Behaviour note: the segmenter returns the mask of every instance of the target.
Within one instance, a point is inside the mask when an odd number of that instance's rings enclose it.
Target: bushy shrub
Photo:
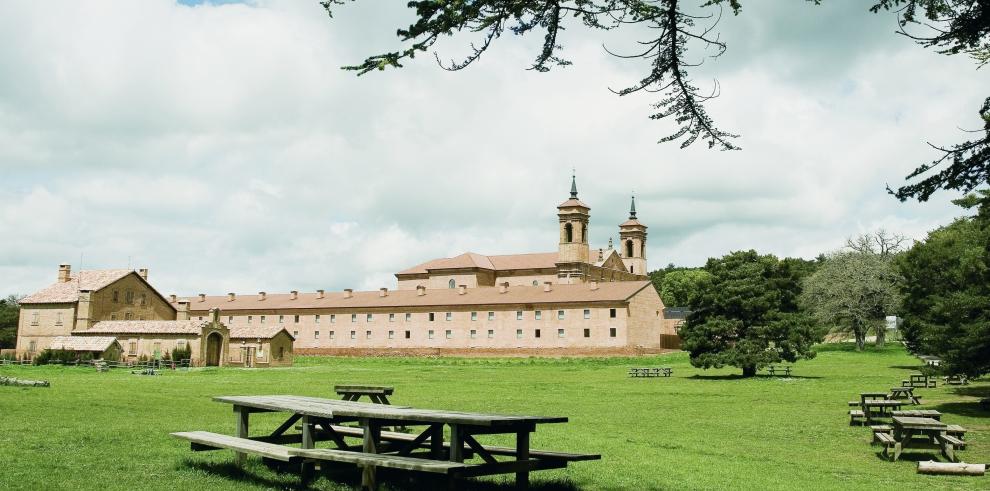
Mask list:
[[[60,350],[45,349],[34,358],[33,363],[35,365],[44,365],[53,362],[58,362],[65,363],[77,360],[79,355],[74,351],[58,349]]]
[[[172,350],[171,355],[172,360],[180,361],[187,359],[191,359],[191,348],[188,344],[183,347],[178,347]]]

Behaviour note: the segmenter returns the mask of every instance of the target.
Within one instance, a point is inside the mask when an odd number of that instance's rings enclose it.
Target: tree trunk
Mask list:
[[[882,349],[885,345],[886,326],[885,323],[882,323],[876,327],[876,339],[875,346]]]
[[[756,365],[747,365],[742,367],[743,369],[743,377],[752,377],[756,375],[757,369]]]
[[[932,461],[924,462],[919,461],[918,464],[917,472],[921,474],[938,474],[965,475],[982,476],[985,472],[985,464],[949,463],[936,462]]]
[[[852,329],[854,333],[855,337],[856,347],[856,351],[863,351],[865,344],[865,334],[864,330],[860,326],[859,322],[854,320],[852,324]]]

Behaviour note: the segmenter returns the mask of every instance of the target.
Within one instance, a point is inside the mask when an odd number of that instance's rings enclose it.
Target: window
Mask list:
[[[388,333],[388,339],[393,339],[394,337],[394,332],[393,330],[389,330]]]
[[[563,328],[559,328],[558,331],[558,337],[560,338],[564,338],[565,336],[565,331]]]
[[[405,316],[405,320],[406,322],[410,322],[411,320],[411,313],[406,313]]]
[[[584,309],[583,314],[583,318],[586,319],[590,319],[591,317],[591,313],[590,309]]]
[[[331,314],[330,317],[330,321],[331,323],[335,323],[336,316],[334,315],[336,314]]]
[[[516,335],[517,339],[519,339],[523,337],[523,333],[522,329],[517,329],[516,331]]]
[[[40,314],[39,312],[33,312],[32,315],[32,319],[31,324],[33,325],[37,325],[39,324]]]
[[[629,258],[633,257],[633,243],[631,240],[627,240],[625,244],[626,246],[626,257],[630,257]],[[632,272],[632,268],[630,268],[630,272]]]
[[[280,324],[284,323],[284,315],[279,315],[278,318],[278,323]]]
[[[133,316],[132,313],[128,312],[124,314],[124,319],[127,320],[131,320]]]
[[[56,315],[56,325],[61,325],[63,322],[63,313],[61,312],[57,312]]]
[[[490,311],[488,314],[487,319],[488,317],[488,321],[494,321],[495,319],[495,313]]]
[[[617,314],[617,310],[614,308],[610,308],[609,311],[609,317],[612,318],[616,318]]]
[[[314,315],[314,323],[318,324],[319,322],[320,324],[320,316],[321,315],[318,314]]]
[[[395,314],[394,313],[390,313],[389,316],[389,322],[394,322],[395,318]]]
[[[610,331],[610,337],[616,337],[616,328],[612,327],[614,328],[610,328],[609,333]]]
[[[471,339],[475,339],[477,336],[477,331],[473,329],[471,330],[470,331],[470,337]]]
[[[28,352],[32,353],[36,352],[37,348],[37,341],[31,341],[29,343]]]
[[[523,312],[521,311],[517,311],[516,314],[516,319],[519,320],[523,320]]]
[[[294,323],[299,323],[300,321],[300,316],[298,315],[294,315]]]
[[[371,339],[372,337],[372,331],[368,330],[366,332],[366,339]]]
[[[573,225],[570,223],[566,223],[564,229],[565,227],[565,242],[568,243],[573,242]]]
[[[470,317],[471,321],[477,321],[477,312],[471,312],[471,316]]]
[[[536,338],[540,338],[541,336],[541,329],[535,329],[535,336]]]
[[[233,316],[229,316],[228,319],[228,324],[232,324],[234,322],[234,318]]]
[[[199,316],[198,319],[198,320],[202,321],[204,318],[203,316]],[[142,319],[143,321],[143,318]]]
[[[248,317],[247,315],[247,323],[252,323],[253,318],[254,317],[249,315]]]
[[[541,320],[542,318],[542,311],[537,310],[536,312],[535,310],[535,320]]]
[[[264,324],[266,319],[266,316],[262,315],[261,317],[260,315],[260,323]]]
[[[144,293],[143,292],[140,296],[140,306],[146,306],[146,294]]]
[[[428,339],[433,339],[434,337],[434,331],[432,330],[428,330]]]
[[[329,339],[331,340],[335,339],[335,331],[331,330],[330,332],[329,330]]]
[[[320,333],[320,331],[314,331],[314,339],[319,339]]]
[[[114,290],[112,294],[112,302],[114,303],[118,303],[119,299],[119,292],[116,290]]]
[[[558,320],[562,320],[566,317],[565,316],[564,310],[558,310],[557,313],[557,318]]]
[[[356,322],[357,316],[357,314],[351,314],[351,321],[352,323]]]
[[[583,334],[585,338],[590,338],[590,329],[586,328],[583,330]]]
[[[366,315],[366,322],[372,322],[373,318],[373,314],[369,314],[371,313],[367,314]]]
[[[111,320],[116,320],[117,318],[116,314],[111,314],[110,319]]]
[[[137,354],[137,342],[135,341],[130,341],[129,343],[128,354],[133,355]]]
[[[126,291],[125,294],[125,303],[130,304],[132,304],[134,299],[134,295],[132,291]]]
[[[630,266],[629,268],[629,272],[632,273],[633,273],[633,266]]]
[[[156,356],[161,354],[161,344],[160,342],[157,342],[153,343],[153,352]]]
[[[539,285],[538,280],[533,280],[532,282],[532,286],[537,286]]]
[[[350,331],[350,339],[356,339],[356,331],[352,331],[354,330]]]
[[[411,337],[411,331],[407,330],[405,332],[405,337],[406,339],[410,339]]]
[[[178,339],[176,343],[177,347],[182,348],[184,348],[186,345],[186,340],[184,339]]]
[[[445,333],[445,337],[448,339],[452,339],[453,337],[452,330],[446,330]]]
[[[294,338],[298,338],[298,331],[296,330],[293,331],[293,336]]]
[[[454,279],[450,279],[448,282],[448,287],[449,289],[453,289],[456,287],[456,283]]]
[[[489,338],[493,338],[494,336],[494,330],[490,329],[487,332],[487,337]]]
[[[452,319],[452,312],[447,312],[445,316],[445,320],[447,321],[451,321]]]
[[[435,320],[435,314],[431,312],[431,313],[428,314],[428,319],[431,323],[432,322]]]

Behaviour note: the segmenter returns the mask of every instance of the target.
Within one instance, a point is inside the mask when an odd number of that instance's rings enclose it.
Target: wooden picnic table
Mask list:
[[[902,416],[894,416],[892,420],[894,433],[893,438],[899,446],[892,460],[896,460],[900,452],[907,448],[922,448],[922,445],[938,445],[950,460],[954,460],[954,451],[958,440],[946,435],[947,425],[933,418]],[[919,441],[918,437],[922,437]]]
[[[899,387],[892,387],[889,394],[888,399],[895,400],[901,399],[905,399],[909,400],[914,404],[920,404],[920,401],[914,393],[914,387],[906,387],[903,386]]]
[[[939,411],[931,409],[933,410],[897,410],[891,411],[891,416],[896,417],[916,417],[929,418],[937,420],[940,420],[942,415]]]
[[[869,423],[876,417],[886,417],[888,410],[895,410],[900,408],[904,404],[900,401],[892,400],[869,399],[871,400],[864,400],[862,406],[866,422]]]
[[[905,387],[924,388],[936,388],[937,384],[935,378],[922,374],[911,374],[908,380],[903,380],[901,385]]]
[[[343,396],[342,399],[346,401],[358,401],[362,396],[366,396],[374,403],[384,404],[389,405],[390,403],[387,397],[393,394],[395,387],[387,386],[351,385],[335,385],[334,390],[338,395]]]
[[[569,418],[477,413],[413,408],[408,406],[390,405],[286,395],[265,396],[215,396],[214,401],[232,405],[236,418],[237,439],[204,432],[177,433],[173,435],[190,440],[194,450],[235,449],[238,464],[243,462],[248,451],[273,456],[285,461],[301,460],[304,481],[316,461],[327,460],[355,463],[363,467],[362,486],[373,489],[377,486],[376,466],[447,474],[453,483],[455,478],[511,473],[515,473],[517,485],[528,488],[530,471],[566,467],[569,461],[601,459],[597,455],[530,450],[530,436],[539,424],[564,423]],[[284,412],[291,416],[270,435],[249,438],[249,416],[258,412]],[[394,438],[390,431],[383,440],[382,427],[391,425],[426,426],[425,430],[410,441]],[[515,446],[510,448],[483,446],[473,436],[488,434],[506,434],[515,436]],[[351,430],[360,431],[361,448],[349,446],[343,439]],[[429,449],[428,458],[413,458],[410,452],[424,447]],[[485,462],[477,464],[464,463],[465,455],[473,453]],[[317,449],[317,441],[333,441],[338,449]],[[284,434],[300,420],[302,435]],[[243,442],[269,445],[257,452]],[[300,443],[302,448],[285,447],[273,444]],[[444,426],[450,429],[449,443],[444,441]],[[359,428],[336,426],[342,423],[357,423]],[[507,456],[511,459],[499,461],[493,455]]]

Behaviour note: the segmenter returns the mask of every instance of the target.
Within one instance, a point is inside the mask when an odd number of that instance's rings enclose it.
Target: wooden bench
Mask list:
[[[883,448],[883,456],[892,460],[897,460],[901,452],[901,444],[895,440],[893,436],[888,433],[878,432],[874,434],[874,442],[882,446]]]
[[[222,449],[229,449],[241,453],[259,455],[265,458],[286,462],[294,461],[294,457],[290,452],[292,448],[281,445],[203,431],[170,433],[174,437],[190,441],[192,451],[202,451]]]
[[[968,385],[968,379],[966,375],[952,375],[943,377],[943,380],[946,385]]]
[[[951,435],[943,434],[936,437],[942,447],[942,452],[949,460],[954,462],[956,461],[955,454],[955,450],[961,450],[965,448],[965,442]]]
[[[936,388],[937,384],[935,378],[920,374],[911,374],[908,380],[902,380],[901,386],[905,387],[924,388]]]
[[[472,466],[474,465],[460,462],[444,461],[394,455],[367,453],[352,451],[322,448],[316,449],[302,449],[292,448],[288,451],[292,456],[307,459],[354,464],[360,466],[370,466],[449,475]]]
[[[895,410],[891,412],[891,416],[912,417],[931,418],[936,420],[940,420],[942,413],[936,410]]]
[[[967,430],[963,427],[959,425],[947,425],[946,430],[946,434],[953,436],[961,440],[964,440]]]
[[[672,368],[668,367],[655,367],[651,368],[629,368],[629,377],[670,377],[672,373]]]
[[[858,420],[865,420],[865,414],[863,410],[849,410],[850,421],[850,425],[854,424]]]
[[[781,366],[779,367],[774,365],[770,365],[767,367],[767,371],[770,376],[779,376],[782,372],[784,376],[790,376],[791,370],[791,366]]]

